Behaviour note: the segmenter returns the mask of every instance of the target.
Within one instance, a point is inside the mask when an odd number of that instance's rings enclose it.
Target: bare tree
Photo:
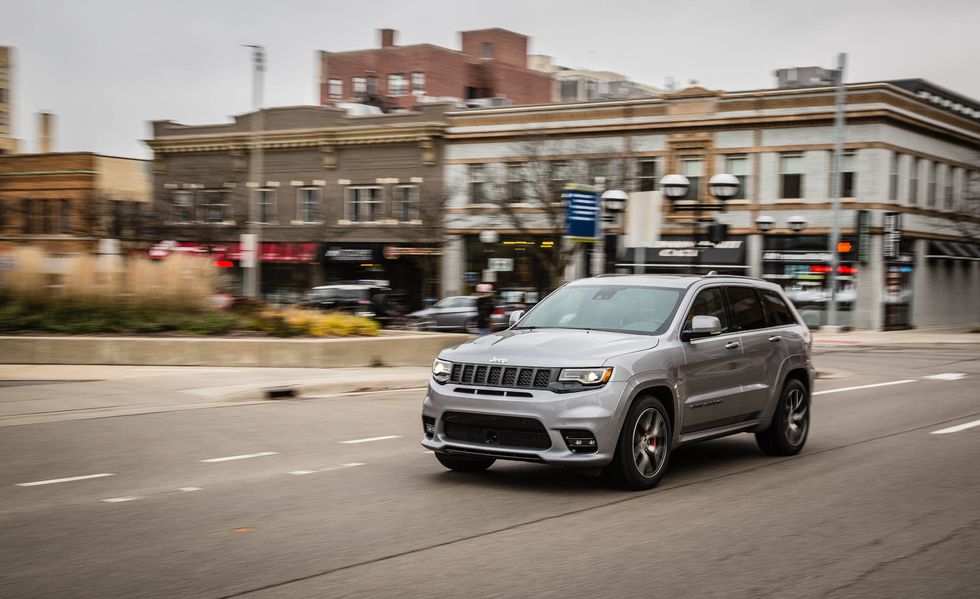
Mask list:
[[[955,225],[960,234],[973,242],[980,242],[980,171],[974,170],[967,170],[965,174],[964,186],[961,205],[959,211],[961,216],[955,219]]]

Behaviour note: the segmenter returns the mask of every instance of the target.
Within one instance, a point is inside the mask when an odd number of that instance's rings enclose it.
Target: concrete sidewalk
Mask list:
[[[930,327],[907,330],[887,331],[854,330],[843,333],[831,334],[818,331],[814,332],[814,347],[851,346],[883,346],[926,347],[942,345],[980,345],[980,332],[970,332],[978,329],[975,327]]]
[[[294,398],[425,387],[430,371],[428,367],[346,368],[329,369],[289,368],[150,367],[142,366],[0,365],[0,426],[206,408],[270,402],[270,391]]]

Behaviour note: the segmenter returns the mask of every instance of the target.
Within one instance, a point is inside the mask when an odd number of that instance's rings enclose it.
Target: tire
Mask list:
[[[421,318],[415,318],[409,320],[406,327],[408,330],[417,331],[428,331],[433,321]]]
[[[639,399],[629,409],[618,440],[614,457],[604,470],[604,475],[609,482],[615,486],[630,490],[645,490],[653,488],[658,484],[667,468],[671,452],[672,430],[667,412],[660,400],[650,395]]]
[[[435,455],[438,461],[446,468],[453,471],[471,473],[480,472],[484,471],[493,465],[496,460],[491,458],[460,456],[437,452]]]
[[[756,433],[756,440],[760,449],[767,454],[779,456],[787,456],[794,455],[800,452],[805,444],[810,428],[810,397],[806,388],[798,379],[788,379],[782,390],[771,424],[763,431]]]
[[[466,320],[464,324],[464,329],[466,333],[473,335],[479,334],[479,330],[477,326],[477,322],[476,318],[471,318]]]

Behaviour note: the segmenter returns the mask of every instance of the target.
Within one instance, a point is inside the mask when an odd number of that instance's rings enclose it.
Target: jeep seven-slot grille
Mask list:
[[[536,368],[530,367],[481,365],[467,364],[453,364],[449,381],[453,383],[535,389],[547,389],[552,377],[552,368]]]

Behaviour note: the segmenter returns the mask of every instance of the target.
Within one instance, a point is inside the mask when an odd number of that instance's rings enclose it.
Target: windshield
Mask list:
[[[574,285],[560,289],[538,304],[520,323],[517,329],[543,328],[562,328],[609,331],[626,333],[659,335],[665,332],[678,306],[683,290],[679,289],[631,286],[598,285],[582,286]]]

